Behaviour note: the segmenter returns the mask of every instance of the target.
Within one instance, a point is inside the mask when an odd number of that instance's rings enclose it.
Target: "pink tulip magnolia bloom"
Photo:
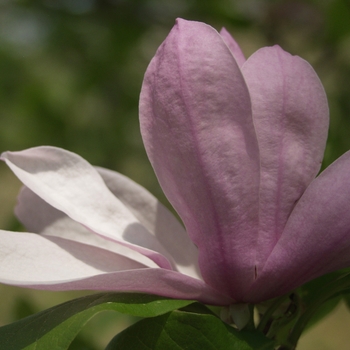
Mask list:
[[[8,284],[40,289],[57,290],[79,289],[146,292],[174,298],[195,299],[208,304],[227,305],[236,302],[256,303],[286,293],[318,276],[350,265],[350,153],[346,153],[316,178],[322,159],[328,130],[328,107],[323,87],[311,66],[301,58],[290,55],[277,46],[261,48],[246,61],[237,44],[224,28],[220,33],[205,24],[178,20],[147,69],[140,98],[140,116],[142,136],[149,157],[163,190],[183,221],[186,229],[145,189],[118,173],[92,166],[75,154],[54,147],[38,147],[19,152],[6,152],[1,157],[25,185],[20,194],[16,214],[31,233],[1,231],[0,260],[0,281]]]

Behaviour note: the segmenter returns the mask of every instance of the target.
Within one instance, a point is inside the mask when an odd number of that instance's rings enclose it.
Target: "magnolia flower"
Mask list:
[[[140,98],[140,119],[142,136],[150,160],[165,194],[183,221],[185,228],[146,190],[129,179],[115,172],[93,167],[77,155],[55,147],[38,147],[19,152],[5,152],[2,158],[25,186],[20,193],[15,213],[31,233],[0,231],[0,282],[37,289],[60,290],[78,289],[145,292],[176,298],[195,299],[208,304],[227,305],[237,302],[255,303],[284,294],[318,276],[350,265],[350,153],[346,153],[315,179],[321,164],[328,130],[328,107],[323,87],[311,66],[301,58],[290,55],[277,46],[261,48],[246,60],[237,44],[224,28],[220,33],[205,24],[178,20],[151,62],[146,72]]]

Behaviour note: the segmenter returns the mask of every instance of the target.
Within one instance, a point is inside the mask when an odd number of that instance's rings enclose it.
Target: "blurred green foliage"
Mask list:
[[[146,158],[138,128],[138,98],[144,72],[156,49],[172,27],[176,17],[204,21],[219,29],[225,25],[242,45],[248,56],[260,46],[278,44],[288,51],[306,58],[316,69],[328,92],[332,117],[329,148],[326,155],[327,165],[350,147],[349,129],[350,45],[350,3],[344,0],[302,1],[244,0],[177,0],[171,1],[147,0],[52,0],[20,1],[2,0],[0,4],[0,100],[0,150],[17,150],[39,145],[49,144],[62,147],[78,153],[93,163],[123,172],[152,189],[156,183]]]
[[[176,0],[163,1],[159,0],[0,0],[0,150],[18,150],[44,144],[62,147],[79,154],[92,163],[119,171],[139,182],[165,202],[144,151],[138,125],[138,99],[144,72],[157,47],[164,39],[178,17],[206,22],[219,30],[223,25],[233,34],[248,56],[261,46],[278,44],[287,51],[305,58],[313,65],[325,87],[330,105],[331,123],[324,165],[328,165],[350,148],[350,2],[346,0]],[[19,298],[23,306],[14,311],[19,315],[33,307]],[[84,349],[83,345],[77,345],[77,349]],[[0,177],[4,168],[0,167]]]

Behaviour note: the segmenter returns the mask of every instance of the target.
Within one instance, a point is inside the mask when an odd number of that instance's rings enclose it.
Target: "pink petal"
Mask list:
[[[286,293],[308,281],[317,277],[336,270],[350,266],[350,176],[350,152],[347,152],[324,171],[309,186],[295,207],[290,217],[278,243],[272,252],[258,279],[247,297],[251,301],[258,301]]]
[[[222,28],[220,32],[220,34],[223,39],[231,51],[231,52],[236,60],[236,61],[239,66],[240,67],[245,63],[246,59],[241,49],[237,43],[231,35],[226,29],[227,28]]]
[[[298,200],[320,169],[327,136],[329,118],[327,100],[322,84],[311,66],[301,58],[288,54],[277,46],[261,49],[252,55],[241,68],[250,92],[252,103],[254,123],[259,145],[261,161],[259,244],[260,250],[257,259],[257,276],[263,264],[281,235],[290,214]]]
[[[212,28],[202,23],[177,20],[176,24],[167,38],[158,50],[146,73],[140,97],[140,118],[142,135],[148,155],[163,189],[168,198],[181,217],[191,238],[199,250],[199,263],[204,280],[209,284],[229,295],[236,297],[253,281],[258,218],[259,153],[251,113],[250,97],[239,67],[221,36]]]
[[[231,304],[233,300],[208,286],[204,282],[176,272],[164,269],[143,268],[143,266],[122,256],[94,247],[56,237],[47,237],[35,234],[0,231],[1,248],[0,257],[0,282],[2,283],[30,288],[49,290],[78,290],[133,291],[149,293],[175,298],[200,300],[205,303],[224,305]]]
[[[160,267],[172,268],[168,260],[163,255],[169,255],[156,239],[114,195],[110,192],[97,172],[90,164],[76,154],[54,147],[38,147],[19,152],[4,152],[1,157],[23,183],[46,202],[96,233],[130,248],[152,260]]]

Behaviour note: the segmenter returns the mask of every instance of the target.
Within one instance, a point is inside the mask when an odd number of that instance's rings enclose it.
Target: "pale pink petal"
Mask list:
[[[157,267],[156,263],[150,264],[149,259],[140,257],[138,253],[131,249],[116,243],[92,232],[79,223],[71,219],[67,215],[51,206],[39,197],[27,187],[23,186],[18,197],[18,203],[15,209],[16,215],[26,228],[31,232],[39,233],[43,235],[54,236],[67,239],[105,249],[125,256],[145,264],[149,267]]]
[[[125,257],[106,250],[57,237],[48,237],[32,233],[14,232],[0,230],[0,239],[1,243],[0,248],[0,280],[5,283],[8,283],[17,281],[23,283],[39,283],[43,282],[52,283],[56,281],[68,281],[73,279],[90,277],[91,275],[122,270],[136,269],[145,268],[146,266]]]
[[[199,263],[204,280],[221,291],[234,297],[242,293],[253,280],[258,218],[259,153],[252,119],[249,94],[240,70],[228,47],[218,33],[212,28],[202,23],[177,20],[176,24],[165,41],[158,50],[146,73],[140,97],[140,118],[142,135],[147,152],[164,192],[182,219],[191,238],[199,250]]]
[[[279,241],[270,256],[256,283],[246,297],[251,301],[258,301],[286,293],[306,282],[317,277],[336,270],[350,266],[350,169],[350,152],[347,152],[317,177],[309,186],[295,207],[290,217]]]
[[[53,207],[46,202],[37,195],[27,187],[23,185],[17,198],[17,204],[15,208],[15,213],[20,222],[22,223],[29,232],[40,233],[48,226],[60,219],[67,217],[67,215],[61,211]],[[83,226],[77,223],[77,225]],[[84,230],[88,230],[85,227]]]
[[[148,267],[154,268],[159,266],[156,263],[132,249],[126,246],[110,240],[108,240],[101,236],[89,230],[82,225],[65,215],[49,224],[39,233],[46,236],[53,236],[63,238],[90,245],[110,251],[126,257],[142,264]],[[47,204],[47,209],[50,208],[55,209]],[[49,210],[45,212],[51,211]]]
[[[158,265],[143,255],[128,247],[107,239],[102,236],[98,235],[51,206],[26,187],[23,187],[19,196],[19,202],[16,208],[16,214],[20,220],[29,231],[48,236],[55,236],[79,242],[108,250],[132,259],[149,267],[158,267]]]
[[[241,49],[237,43],[231,35],[226,29],[227,28],[222,28],[220,32],[220,34],[227,45],[231,51],[231,52],[236,60],[236,61],[240,68],[244,63],[246,59]]]
[[[179,273],[175,271],[159,268],[147,268],[142,269],[123,271],[98,275],[83,280],[79,280],[58,284],[46,285],[24,285],[24,287],[29,287],[37,289],[54,290],[58,291],[69,290],[96,290],[124,292],[135,292],[148,293],[178,299],[196,300],[205,304],[218,305],[230,305],[236,301],[229,296],[222,294],[202,281]]]
[[[126,258],[102,249],[55,237],[49,237],[35,234],[0,231],[1,244],[0,249],[0,282],[2,283],[30,288],[49,290],[83,290],[118,291],[143,292],[175,298],[198,300],[207,303],[221,305],[229,304],[234,301],[207,285],[202,281],[186,276],[174,271],[158,268],[145,268],[140,264]]]
[[[116,172],[101,168],[97,168],[105,183],[111,192],[132,212],[142,225],[146,227],[150,233],[155,234],[160,243],[165,247],[174,260],[176,270],[191,276],[200,278],[197,259],[198,259],[197,249],[192,243],[184,229],[175,217],[152,195],[145,189],[128,178]],[[44,201],[30,190],[24,186],[22,189],[18,198],[18,204],[15,211],[17,216],[29,231],[34,232],[48,234],[89,243],[107,249],[116,249],[116,245],[92,233],[79,224],[70,219],[63,213],[54,208]]]
[[[175,269],[180,272],[201,279],[198,266],[198,250],[192,242],[183,227],[170,211],[163,206],[155,197],[144,188],[125,176],[113,171],[101,168],[97,169],[109,189],[134,215],[139,221],[143,225],[147,228],[149,232],[153,233],[157,239],[172,257],[175,264]]]
[[[241,68],[250,92],[252,103],[254,123],[258,140],[261,158],[260,207],[259,255],[256,262],[258,275],[267,257],[278,240],[284,228],[293,207],[320,169],[327,136],[329,116],[326,96],[320,80],[310,65],[299,57],[290,55],[277,46],[261,49],[252,55]]]
[[[170,256],[157,240],[135,217],[108,189],[97,171],[87,162],[76,154],[54,147],[38,147],[19,152],[4,152],[1,157],[24,184],[50,205],[66,214],[74,220],[82,224],[94,232],[128,247],[154,261],[159,266],[165,268],[172,268],[168,260],[164,255]]]

